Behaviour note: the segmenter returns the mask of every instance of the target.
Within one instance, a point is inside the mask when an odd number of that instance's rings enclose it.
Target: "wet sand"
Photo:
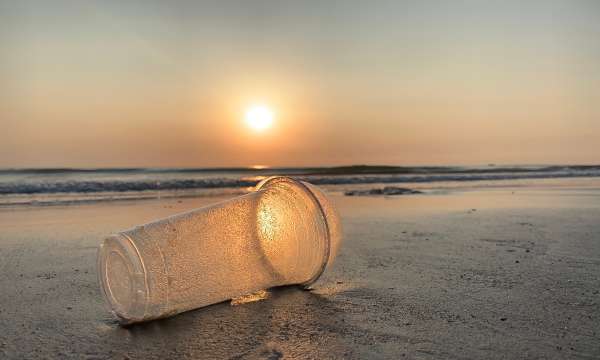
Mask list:
[[[267,299],[238,305],[222,303],[166,319],[126,328],[118,326],[104,305],[96,280],[96,248],[103,236],[134,225],[213,202],[215,198],[153,200],[62,206],[0,208],[0,358],[79,358],[101,359],[137,358],[144,359],[185,358],[368,358],[372,359],[423,358],[600,358],[600,189],[504,189],[390,197],[333,197],[342,214],[345,239],[336,263],[309,292],[292,287],[268,290]]]

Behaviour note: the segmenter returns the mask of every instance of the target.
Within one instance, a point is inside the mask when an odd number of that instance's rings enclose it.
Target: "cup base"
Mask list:
[[[98,274],[103,294],[116,316],[124,323],[143,319],[145,314],[148,295],[148,290],[146,285],[145,268],[137,249],[131,240],[125,235],[119,234],[108,237],[99,248],[98,261]]]

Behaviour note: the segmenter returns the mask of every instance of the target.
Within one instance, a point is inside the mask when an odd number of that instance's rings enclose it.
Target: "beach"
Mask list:
[[[142,223],[223,200],[226,196],[113,201],[51,206],[7,206],[0,209],[0,327],[0,358],[23,358],[158,359],[169,358],[371,358],[375,359],[416,358],[600,358],[600,193],[596,179],[585,186],[537,186],[460,190],[397,196],[345,196],[339,193],[329,194],[341,213],[345,237],[335,265],[308,291],[293,286],[267,290],[258,300],[235,305],[228,301],[166,319],[127,327],[119,326],[101,297],[96,274],[96,248],[105,235]]]
[[[0,1],[0,360],[43,359],[271,359],[600,359],[600,1],[174,1]]]

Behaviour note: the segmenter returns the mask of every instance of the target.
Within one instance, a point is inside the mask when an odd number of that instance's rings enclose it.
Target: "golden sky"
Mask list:
[[[253,165],[298,166],[358,164],[431,165],[487,164],[600,163],[600,3],[593,1],[249,1],[202,2],[36,1],[0,2],[0,167],[241,166]],[[252,131],[244,122],[244,114],[252,104],[265,104],[275,113],[273,126],[263,132]]]

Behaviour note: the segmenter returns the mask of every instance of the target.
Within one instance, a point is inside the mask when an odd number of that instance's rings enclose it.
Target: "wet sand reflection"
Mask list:
[[[327,297],[292,286],[271,289],[261,294],[268,300],[251,302],[232,307],[229,301],[181,314],[175,317],[125,327],[114,327],[107,340],[114,344],[116,348],[123,348],[122,343],[125,339],[130,345],[128,350],[123,355],[142,357],[172,358],[177,357],[200,358],[266,358],[295,357],[328,358],[332,353],[341,354],[349,354],[350,350],[335,325],[343,323],[343,309]]]

